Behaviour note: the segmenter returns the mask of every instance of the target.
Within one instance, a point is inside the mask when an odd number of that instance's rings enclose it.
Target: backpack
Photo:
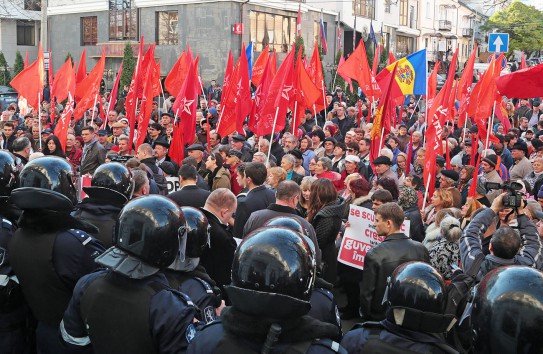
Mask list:
[[[154,180],[159,190],[159,194],[165,196],[168,194],[168,187],[166,177],[165,177],[161,168],[157,166],[158,172],[159,173],[154,173],[152,169],[149,166],[145,165],[146,169],[148,173],[148,175],[151,175],[153,180]]]

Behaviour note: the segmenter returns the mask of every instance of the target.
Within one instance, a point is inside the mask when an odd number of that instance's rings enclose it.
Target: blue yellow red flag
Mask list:
[[[376,80],[383,91],[388,82],[390,76],[394,70],[395,65],[397,62],[397,67],[395,76],[395,80],[392,81],[391,96],[395,97],[412,94],[426,94],[426,64],[427,56],[426,49],[423,49],[400,59],[388,66],[377,75]]]

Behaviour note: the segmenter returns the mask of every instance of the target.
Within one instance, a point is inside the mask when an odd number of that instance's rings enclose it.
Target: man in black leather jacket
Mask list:
[[[401,226],[404,220],[404,213],[401,207],[395,203],[387,203],[380,206],[375,209],[375,228],[378,236],[385,236],[384,240],[379,244],[367,252],[364,262],[363,278],[361,288],[361,314],[364,320],[379,321],[385,318],[386,307],[382,303],[387,283],[387,279],[398,266],[409,261],[421,261],[429,263],[429,254],[427,249],[419,242],[414,241],[400,231]]]

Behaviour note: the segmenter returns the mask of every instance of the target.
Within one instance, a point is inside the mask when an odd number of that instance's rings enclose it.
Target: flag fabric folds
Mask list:
[[[86,59],[86,49],[83,49],[80,59],[79,64],[76,75],[76,84],[78,84],[87,76]]]
[[[66,151],[66,143],[68,130],[74,109],[74,103],[73,99],[72,92],[68,92],[68,101],[65,106],[65,108],[58,121],[55,127],[54,131],[54,135],[58,137],[62,147],[63,151]]]
[[[322,69],[322,62],[321,62],[317,43],[315,43],[314,49],[312,55],[308,68],[308,73],[313,82],[322,94],[321,95],[315,104],[316,111],[320,112],[326,108],[325,95],[326,88],[324,82],[324,77]],[[271,62],[271,66],[270,70],[273,70],[275,62]],[[272,72],[272,75],[275,76],[275,73]]]
[[[252,74],[251,81],[254,86],[257,87],[259,86],[262,79],[263,74],[264,70],[268,63],[269,53],[269,43],[263,50],[255,62],[255,63],[252,70]]]
[[[499,93],[510,98],[524,98],[539,97],[543,96],[543,80],[541,80],[543,73],[543,64],[538,64],[538,65],[511,73],[497,78],[496,83]]]
[[[320,33],[321,45],[323,52],[323,54],[326,54],[328,51],[327,43],[326,34],[322,17],[321,15],[320,22]]]
[[[412,94],[426,94],[426,82],[427,78],[426,73],[427,60],[426,49],[424,49],[397,60],[398,65],[397,67],[395,79],[392,83],[391,93],[393,97],[402,96]],[[389,65],[377,75],[376,79],[380,87],[382,88],[386,85],[394,67],[393,65]]]
[[[99,93],[101,80],[103,76],[105,64],[105,50],[104,50],[101,57],[96,65],[89,74],[89,75],[82,80],[76,87],[77,105],[74,114],[75,119],[78,120],[82,118],[85,111],[93,106],[97,99]]]
[[[44,68],[44,59],[41,45],[39,45],[37,60],[24,69],[16,76],[11,80],[10,85],[22,96],[26,99],[28,104],[32,106],[34,109],[39,110],[40,105],[39,98],[43,91],[43,85],[45,73]]]
[[[345,62],[343,65],[339,66],[337,71],[340,76],[352,78],[356,80],[364,93],[368,97],[378,98],[381,94],[381,88],[379,88],[375,79],[371,72],[368,61],[365,49],[364,42],[360,40],[359,44],[355,50]]]
[[[57,101],[60,102],[64,100],[68,97],[68,93],[71,93],[72,97],[75,93],[76,82],[75,77],[75,69],[72,63],[71,57],[59,68],[56,74],[54,79],[55,89],[54,91]]]
[[[197,83],[198,82],[195,73],[196,69],[192,60],[189,64],[189,68],[186,80],[184,80],[182,87],[178,94],[172,107],[172,110],[176,116],[180,119],[183,132],[183,144],[190,142],[194,139],[196,124],[196,114],[198,94]]]
[[[349,87],[352,94],[354,91],[352,81],[350,77],[346,76],[345,76],[341,73],[338,72],[338,73],[349,85]],[[339,61],[338,66],[339,67],[341,67],[345,62],[345,60],[343,54],[342,54]]]
[[[188,63],[187,54],[184,50],[166,77],[164,83],[165,88],[172,96],[177,96],[185,79],[187,75],[188,67]]]

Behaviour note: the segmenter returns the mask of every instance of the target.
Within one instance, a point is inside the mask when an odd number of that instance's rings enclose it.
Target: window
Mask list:
[[[409,25],[408,24],[408,0],[400,0],[400,13],[399,11],[400,17],[400,25],[405,26]]]
[[[427,19],[431,19],[432,17],[432,11],[431,13],[432,8],[429,0],[428,2],[427,0],[426,5],[426,17]]]
[[[81,17],[81,45],[85,46],[88,45],[97,45],[97,16],[91,16],[89,17]]]
[[[250,38],[256,45],[255,51],[262,51],[269,43],[270,47],[270,50],[276,49],[277,51],[286,53],[290,49],[290,45],[294,42],[295,36],[296,18],[269,14],[255,11],[251,11],[250,16]]]
[[[138,40],[137,25],[137,10],[134,4],[134,0],[109,0],[109,40]]]
[[[384,9],[385,13],[390,13],[391,11],[391,0],[385,0]]]
[[[397,57],[403,57],[409,54],[414,52],[414,38],[403,36],[397,35],[396,50]]]
[[[417,18],[418,18],[415,6],[410,6],[409,19],[409,27],[413,29],[416,29],[417,27]]]
[[[31,11],[41,11],[41,0],[24,0],[24,10]]]
[[[156,12],[156,38],[157,44],[162,45],[178,45],[178,11],[163,11],[161,12]]]
[[[17,21],[17,45],[35,46],[35,23],[32,21]]]
[[[366,17],[371,19],[375,19],[375,0],[354,0],[353,3],[353,11],[355,15],[360,16]]]

